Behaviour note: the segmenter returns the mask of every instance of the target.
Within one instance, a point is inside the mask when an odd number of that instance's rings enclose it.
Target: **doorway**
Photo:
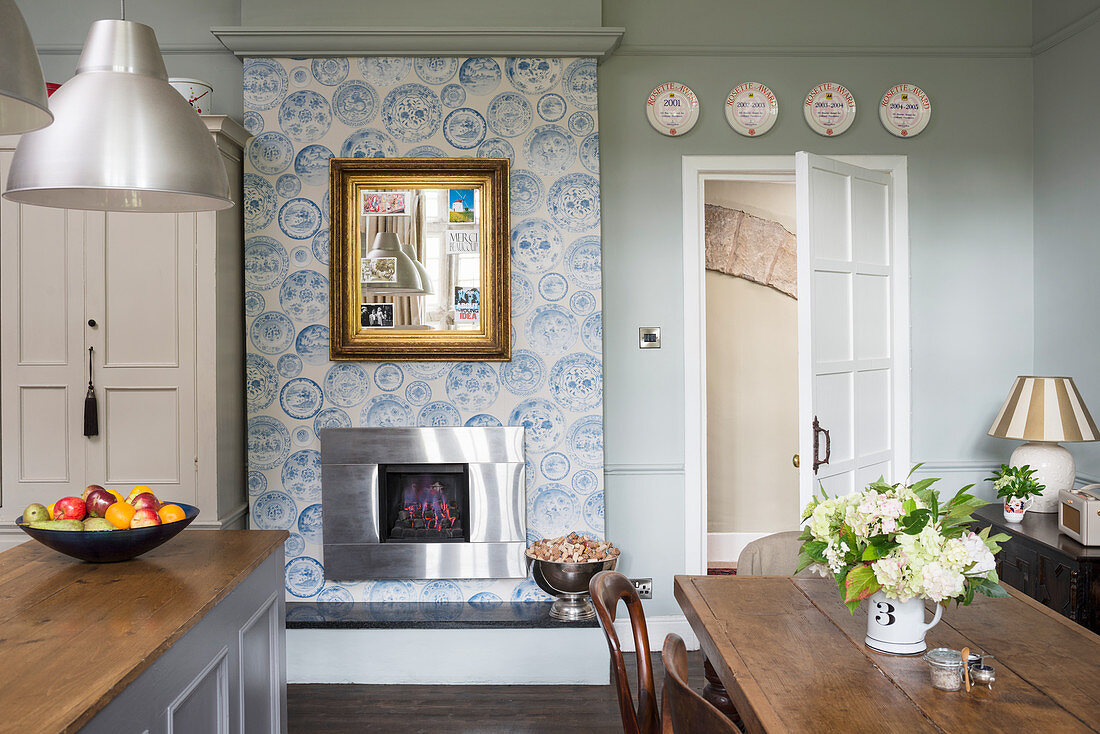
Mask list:
[[[905,156],[845,156],[830,158],[802,153],[792,156],[687,156],[683,157],[685,393],[685,571],[691,574],[706,573],[708,553],[707,287],[705,245],[707,184],[716,182],[796,185],[798,412],[797,424],[799,467],[786,493],[797,499],[781,503],[785,527],[743,531],[743,542],[775,530],[798,528],[801,509],[822,481],[831,493],[853,491],[872,471],[891,476],[909,465],[909,343],[907,174]],[[814,417],[820,417],[821,434],[813,429]],[[730,555],[738,549],[726,546],[722,555]],[[742,490],[751,503],[751,487]],[[826,445],[833,450],[825,464]],[[815,437],[822,448],[814,455]]]
[[[710,181],[704,183],[705,322],[707,446],[707,571],[731,568],[746,543],[769,532],[788,529],[789,519],[798,500],[798,472],[790,460],[798,451],[798,334],[796,248],[796,194],[794,181]]]

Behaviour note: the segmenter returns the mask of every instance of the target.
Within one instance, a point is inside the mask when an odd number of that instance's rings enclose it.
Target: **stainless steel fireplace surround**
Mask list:
[[[524,550],[526,545],[524,435],[523,427],[458,427],[450,428],[342,428],[321,430],[323,547],[325,579],[340,581],[380,579],[490,578],[521,578],[526,576]]]

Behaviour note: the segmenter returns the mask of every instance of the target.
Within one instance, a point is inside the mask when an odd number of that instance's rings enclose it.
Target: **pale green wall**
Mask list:
[[[1094,417],[1100,418],[1100,343],[1093,328],[1100,310],[1100,238],[1096,215],[1100,208],[1100,143],[1097,139],[1100,99],[1096,93],[1096,74],[1100,66],[1100,24],[1092,26],[1035,57],[1035,367],[1038,374],[1072,375]],[[1078,472],[1094,483],[1100,475],[1100,444],[1069,444],[1078,461]],[[1035,3],[1037,25],[1040,17],[1064,11],[1063,0],[1043,0]],[[1100,5],[1094,0],[1073,3],[1082,14]]]
[[[849,45],[1002,46],[1021,49],[1030,44],[1029,2],[930,3],[907,5],[904,24],[880,2],[824,3],[810,2],[728,3],[715,0],[680,0],[674,12],[651,0],[607,0],[603,23],[627,26],[623,50],[602,63],[600,73],[601,177],[603,226],[607,536],[629,550],[622,572],[655,577],[654,599],[646,609],[652,614],[676,614],[671,577],[662,570],[683,565],[684,481],[682,474],[659,473],[642,478],[632,466],[683,464],[682,262],[681,163],[684,154],[792,154],[800,149],[825,154],[908,154],[912,283],[912,447],[914,460],[1002,459],[1009,447],[984,435],[1013,376],[1032,367],[1033,345],[1031,60],[1027,57],[881,56],[858,52],[826,57],[735,55],[710,46],[730,38],[737,43],[794,47],[805,41],[824,46],[834,37]],[[722,103],[735,81],[764,81],[777,93],[781,106],[778,124],[764,137],[749,140],[733,133],[723,117]],[[663,138],[646,122],[643,103],[650,89],[670,78],[690,85],[701,100],[702,114],[696,128],[680,139]],[[808,130],[799,106],[809,88],[827,79],[844,83],[854,92],[860,110],[854,126],[841,137],[826,140]],[[889,136],[876,117],[880,93],[901,80],[924,87],[934,105],[934,119],[921,136],[907,141]],[[638,351],[635,337],[639,325],[662,325],[664,349]],[[989,116],[984,110],[1002,110],[1005,99],[1019,101],[1012,113]],[[687,51],[698,40],[708,55],[663,55]],[[925,29],[925,35],[907,34],[907,28]],[[809,32],[806,18],[818,21]]]

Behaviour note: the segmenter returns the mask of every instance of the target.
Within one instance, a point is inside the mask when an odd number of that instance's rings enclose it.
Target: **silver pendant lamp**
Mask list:
[[[50,124],[54,117],[47,104],[47,93],[40,63],[24,18],[13,0],[0,0],[0,134],[17,134],[40,129]]]
[[[366,283],[362,284],[362,291],[382,295],[423,295],[429,292],[421,275],[422,266],[418,269],[418,262],[407,254],[401,243],[397,234],[392,232],[381,232],[376,234],[370,249],[366,255],[368,259],[383,258],[393,258],[396,262],[394,280],[390,282]]]
[[[422,295],[428,295],[435,294],[430,277],[426,267],[418,260],[410,242],[403,242],[401,245],[402,251],[409,257],[421,278],[422,290]]]
[[[83,210],[166,212],[217,210],[231,207],[228,181],[221,157],[206,126],[184,98],[168,84],[168,76],[153,29],[137,22],[111,19],[93,22],[73,77],[49,98],[55,121],[45,129],[23,135],[14,154],[4,197],[20,203]]]

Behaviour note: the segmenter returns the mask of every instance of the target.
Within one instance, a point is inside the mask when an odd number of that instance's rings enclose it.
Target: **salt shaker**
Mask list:
[[[980,684],[985,685],[992,689],[992,685],[995,680],[995,669],[991,666],[986,664],[986,657],[992,658],[993,656],[982,655],[978,661],[969,663],[969,668],[971,679],[975,684]]]

